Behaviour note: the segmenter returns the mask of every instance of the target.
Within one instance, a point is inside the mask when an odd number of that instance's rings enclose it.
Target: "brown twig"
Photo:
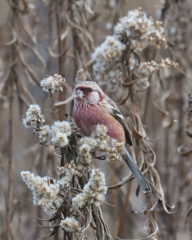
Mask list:
[[[65,40],[62,42],[61,38],[62,26],[61,9],[62,5],[62,1],[58,0],[55,1],[55,5],[56,23],[57,27],[58,43],[58,54],[61,54],[63,49],[64,49],[65,52]],[[59,74],[65,77],[65,54],[63,57],[62,55],[58,57]],[[58,99],[60,103],[63,99],[63,95],[64,97],[65,95],[66,90],[64,86],[63,92],[59,92],[59,97]],[[62,120],[63,118],[63,110],[65,113],[65,106],[62,106],[62,110],[59,113],[59,119]]]
[[[112,189],[112,196],[113,204],[115,207],[113,212],[113,216],[115,223],[114,231],[116,234],[117,230],[119,221],[119,213],[118,198],[117,191],[116,189]],[[115,170],[114,165],[111,164],[110,167],[112,172],[111,179],[111,183],[112,185],[115,184]]]
[[[14,104],[13,100],[14,94],[13,90],[14,84],[13,76],[12,75],[12,80],[10,86],[10,95],[9,100],[10,98],[9,116],[9,152],[8,171],[8,187],[7,206],[7,223],[6,221],[7,229],[7,240],[12,240],[11,225],[12,207],[12,181],[13,155],[13,104]]]
[[[127,188],[127,192],[125,197],[125,201],[121,216],[117,230],[116,235],[117,236],[122,237],[122,232],[125,221],[125,220],[127,213],[127,207],[129,199],[131,192],[131,185],[133,184],[129,183],[131,184],[128,184]]]

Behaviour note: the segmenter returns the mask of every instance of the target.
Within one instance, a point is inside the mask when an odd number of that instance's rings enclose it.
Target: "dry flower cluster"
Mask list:
[[[72,178],[79,175],[78,171],[76,171],[76,166],[72,160],[71,163],[67,164],[63,167],[58,167],[57,171],[60,177],[58,181],[47,176],[43,177],[36,176],[32,173],[28,171],[21,172],[22,179],[24,180],[28,187],[33,193],[33,203],[43,208],[45,212],[49,215],[49,220],[54,217],[54,223],[51,223],[50,228],[52,228],[56,225],[65,231],[69,233],[73,233],[77,234],[82,232],[82,228],[80,227],[80,223],[76,218],[75,220],[74,214],[82,213],[80,214],[83,215],[83,209],[88,208],[93,204],[98,207],[105,199],[107,188],[105,182],[105,178],[103,173],[98,169],[92,169],[91,176],[88,182],[84,187],[82,193],[78,193],[74,197],[72,196],[79,191],[71,188]],[[68,201],[68,208],[69,213],[68,217],[65,217],[62,211],[66,204]],[[59,217],[55,218],[56,217],[59,213]]]
[[[72,200],[72,205],[77,208],[80,209],[90,205],[91,203],[98,207],[99,207],[102,202],[104,202],[106,193],[107,193],[107,189],[105,181],[105,177],[103,173],[98,169],[93,169],[88,183],[84,186],[83,192],[76,195]]]
[[[119,155],[123,153],[123,143],[118,143],[107,135],[107,128],[102,125],[98,125],[96,129],[92,134],[91,137],[81,137],[79,138],[73,123],[68,121],[55,121],[52,126],[44,125],[45,119],[41,112],[39,105],[30,105],[26,113],[26,119],[23,119],[23,122],[26,127],[34,128],[34,133],[38,135],[40,143],[47,146],[52,145],[56,148],[60,149],[62,159],[67,152],[72,148],[72,154],[69,154],[68,163],[61,163],[62,166],[57,168],[59,179],[58,181],[47,176],[44,177],[36,176],[32,173],[28,171],[22,171],[21,174],[22,178],[33,193],[33,203],[38,206],[42,207],[49,216],[50,226],[51,232],[49,236],[53,235],[59,227],[66,232],[70,234],[81,234],[89,227],[91,220],[91,216],[87,226],[83,229],[81,218],[79,221],[78,217],[86,214],[84,210],[88,210],[94,206],[97,208],[104,202],[107,191],[105,180],[105,175],[98,169],[92,169],[91,162],[93,157],[97,158],[97,151],[99,150],[103,152],[102,158],[113,162],[122,160]],[[42,80],[44,84],[41,84],[43,90],[48,86],[51,96],[55,89],[55,86],[59,85],[60,79],[54,76],[54,84],[50,85],[49,79]],[[77,182],[80,176],[84,178],[90,172],[90,177],[87,183],[79,189],[78,184],[73,183],[75,177]],[[63,212],[67,203],[67,216]],[[74,136],[76,140],[71,140]],[[74,158],[74,152],[77,157]],[[52,78],[50,75],[48,78]]]
[[[161,64],[154,61],[148,62],[143,62],[143,60],[138,58],[138,52],[140,52],[149,44],[154,45],[156,49],[160,49],[161,44],[166,50],[167,46],[167,42],[164,34],[164,29],[162,26],[163,23],[159,21],[154,21],[152,17],[147,17],[147,14],[143,12],[139,9],[136,10],[128,12],[127,16],[121,18],[119,23],[114,27],[114,35],[106,37],[106,40],[99,46],[95,50],[91,55],[91,59],[87,66],[92,65],[92,69],[93,73],[95,79],[100,85],[107,84],[108,90],[113,92],[117,90],[124,77],[124,69],[128,57],[129,66],[130,70],[138,72],[138,76],[139,80],[138,83],[142,86],[148,87],[149,85],[147,79],[151,73],[152,74],[161,70],[165,71],[166,67],[178,67],[178,64],[168,58],[166,59],[161,59]]]
[[[60,91],[63,91],[63,87],[65,83],[65,79],[60,75],[56,74],[55,73],[53,77],[51,76],[45,76],[43,80],[41,80],[40,84],[44,92],[48,92],[52,93]]]
[[[93,153],[95,156],[95,151],[98,150],[104,154],[108,162],[116,162],[121,161],[121,158],[119,154],[123,154],[124,151],[123,146],[124,148],[124,143],[119,143],[115,140],[114,139],[110,139],[108,135],[107,134],[107,129],[106,127],[102,125],[98,125],[95,132],[93,132],[90,138],[86,137],[81,138],[79,142],[78,141],[79,149],[78,165],[77,167],[80,172],[83,173],[89,172],[91,168],[90,164],[91,162],[92,157]]]

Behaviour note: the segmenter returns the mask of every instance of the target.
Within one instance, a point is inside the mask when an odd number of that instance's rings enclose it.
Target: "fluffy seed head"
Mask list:
[[[46,146],[50,145],[51,141],[51,130],[49,126],[50,125],[46,125],[44,126],[40,129],[41,130],[35,132],[37,135],[38,133],[39,140],[42,145],[46,145]]]
[[[69,177],[71,180],[73,175],[78,176],[79,174],[78,170],[77,172],[76,170],[76,166],[72,160],[69,165],[69,163],[65,164],[65,167],[57,167],[57,172],[59,175],[63,174],[66,176],[64,177]]]
[[[51,127],[53,134],[53,135],[57,133],[58,132],[65,133],[67,136],[71,135],[71,126],[70,122],[66,121],[57,121],[53,123],[55,124]]]
[[[148,17],[146,13],[142,12],[141,9],[136,9],[133,11],[129,11],[127,15],[120,19],[120,21],[114,28],[114,36],[108,36],[104,42],[99,46],[95,50],[91,55],[91,59],[89,63],[92,67],[93,72],[95,79],[100,85],[107,84],[108,90],[113,92],[117,90],[120,85],[122,77],[123,69],[123,63],[125,59],[124,52],[125,54],[127,46],[132,49],[136,52],[142,51],[146,46],[148,44],[154,45],[158,50],[162,45],[166,50],[167,46],[167,42],[164,33],[164,29],[162,26],[162,22],[158,21],[154,21],[152,17]],[[132,60],[130,65],[130,69],[134,70],[137,58],[132,57]],[[146,80],[145,83],[146,86]]]
[[[68,145],[69,141],[67,135],[64,133],[58,132],[55,134],[54,135],[51,140],[51,143],[56,147],[62,148]]]
[[[121,75],[122,67],[121,60],[123,52],[127,46],[118,40],[116,36],[108,36],[104,42],[99,46],[94,51],[91,56],[91,62],[93,62],[92,68],[96,81],[101,85],[107,83],[108,87],[110,91],[116,91],[119,85]]]
[[[98,124],[95,131],[92,133],[91,137],[94,138],[101,140],[105,140],[109,139],[109,136],[107,134],[107,130],[108,130],[106,126]]]
[[[65,79],[60,75],[56,74],[53,75],[55,76],[44,76],[46,77],[42,80],[41,80],[40,84],[44,92],[48,92],[53,93],[59,91],[63,91],[63,87],[65,83]]]
[[[23,119],[23,124],[24,124],[26,128],[36,128],[42,126],[44,124],[45,120],[44,116],[41,114],[41,110],[39,106],[40,105],[35,104],[31,104],[28,109],[26,113],[26,117],[27,118]]]
[[[62,148],[68,145],[69,141],[68,136],[71,135],[71,124],[69,122],[65,121],[56,121],[52,127],[51,126],[52,135],[51,142],[55,147],[59,147]]]
[[[67,232],[74,233],[79,233],[81,232],[81,228],[79,223],[76,219],[71,217],[67,217],[67,218],[61,221],[60,223],[60,227]]]
[[[50,184],[49,179],[48,177],[44,178],[39,177],[28,171],[24,171],[20,173],[23,180],[31,191],[32,191],[33,195],[33,203],[36,205],[43,207],[44,211],[48,213],[50,215],[54,214],[61,205],[63,202],[63,198],[59,195],[60,187],[64,185],[63,181],[61,185],[61,181],[56,182],[55,180],[52,180],[52,184]]]
[[[87,205],[88,205],[91,203],[95,204],[96,206],[100,206],[101,203],[105,200],[105,196],[107,192],[107,186],[106,188],[105,178],[104,174],[99,170],[101,169],[93,169],[88,183],[84,186],[83,192],[76,195],[72,200],[72,205],[77,208],[80,209]]]

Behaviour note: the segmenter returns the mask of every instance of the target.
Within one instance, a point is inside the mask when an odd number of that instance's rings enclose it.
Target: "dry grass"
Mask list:
[[[155,10],[155,1],[147,9],[145,1],[132,3],[128,1],[104,1],[99,4],[95,1],[84,0],[78,1],[44,0],[40,1],[8,0],[9,10],[6,22],[1,26],[0,46],[0,106],[1,110],[0,121],[0,181],[0,238],[9,240],[16,239],[36,239],[40,236],[53,235],[50,239],[114,239],[118,237],[122,239],[191,239],[191,162],[191,127],[191,93],[192,87],[191,60],[191,7],[187,1],[166,1]],[[92,148],[88,153],[81,148],[85,141],[90,146],[89,140],[84,140],[73,124],[72,113],[75,83],[80,80],[91,80],[99,82],[105,92],[118,104],[132,131],[134,146],[128,149],[151,185],[152,193],[142,194],[128,169],[121,163],[111,164],[96,155],[96,149]],[[56,120],[71,122],[71,132],[63,137],[65,143],[55,138],[46,142],[42,138],[43,125],[42,116],[34,126],[36,134],[32,135],[31,130],[27,131],[21,123],[30,104],[39,104],[48,125],[52,126]],[[128,11],[140,7],[142,3],[143,11],[162,21],[163,25],[159,23],[145,27],[144,20],[148,21],[140,11],[136,19],[143,19],[135,25],[135,18],[130,33],[120,29],[112,31],[119,19],[127,15]],[[42,177],[48,176],[38,187],[57,188],[51,198],[45,190],[41,199],[34,189],[37,179],[33,180],[29,188],[36,194],[36,207],[32,202],[31,192],[26,188],[19,173],[26,170]],[[44,75],[52,75],[56,73],[62,75],[66,80],[62,86],[63,90],[56,93],[43,93],[39,83]],[[92,171],[99,168],[104,173],[108,191],[105,199],[105,191],[96,189],[96,195],[86,192],[86,185],[89,189],[96,175],[101,173]],[[84,205],[74,202],[77,195],[84,200]],[[106,188],[102,180],[101,186]],[[42,145],[38,142],[38,136],[41,141]],[[50,211],[50,206],[56,209]],[[107,35],[111,37],[106,41]],[[60,86],[54,89],[59,90]],[[102,55],[105,50],[106,55]]]

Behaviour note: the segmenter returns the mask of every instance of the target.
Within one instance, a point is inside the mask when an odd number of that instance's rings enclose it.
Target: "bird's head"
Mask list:
[[[79,83],[78,83],[76,87],[75,102],[76,103],[82,103],[94,105],[98,103],[99,102],[104,99],[105,95],[101,89],[97,84],[97,83],[90,81],[84,81]]]

